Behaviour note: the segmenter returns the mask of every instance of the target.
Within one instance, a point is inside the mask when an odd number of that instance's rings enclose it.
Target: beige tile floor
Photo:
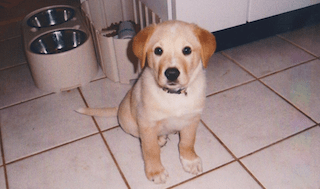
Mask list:
[[[198,131],[195,149],[203,161],[204,172],[197,176],[185,173],[180,164],[178,154],[178,135],[171,135],[166,146],[161,149],[161,159],[170,176],[165,185],[155,185],[145,178],[139,140],[123,132],[114,118],[94,118],[77,114],[73,111],[88,104],[90,107],[117,106],[131,85],[112,83],[102,73],[92,82],[82,88],[60,93],[49,93],[37,89],[34,84],[23,52],[19,30],[15,22],[1,26],[3,30],[10,28],[10,32],[1,33],[0,40],[0,123],[1,129],[0,188],[20,189],[31,188],[86,188],[98,189],[107,188],[210,188],[243,189],[252,188],[287,189],[320,189],[320,70],[320,24],[295,31],[278,35],[217,53],[211,58],[207,73],[207,98],[206,105]]]

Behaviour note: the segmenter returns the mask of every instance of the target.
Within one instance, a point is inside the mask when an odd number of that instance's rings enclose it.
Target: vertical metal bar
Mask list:
[[[134,13],[134,21],[137,25],[139,23],[137,13],[137,4],[136,0],[132,0],[133,2],[133,7],[134,11],[133,9]]]
[[[172,12],[172,1],[171,0],[167,0],[167,5],[168,11],[167,9],[168,13],[168,20],[172,20],[172,15],[173,17]]]
[[[152,23],[155,24],[156,22],[156,15],[153,11],[152,13]]]
[[[140,23],[141,31],[144,27],[143,16],[142,8],[142,4],[140,0],[139,3],[139,9]]]
[[[149,10],[147,6],[145,6],[145,17],[146,23],[146,27],[149,26],[150,21],[149,20]]]

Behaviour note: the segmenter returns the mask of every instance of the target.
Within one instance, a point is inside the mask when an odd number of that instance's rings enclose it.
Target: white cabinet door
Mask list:
[[[265,18],[297,9],[320,3],[320,0],[249,0],[249,9],[248,20],[249,22]]]
[[[198,0],[200,1],[192,0],[172,0],[175,1],[175,5],[173,5],[173,18],[176,19],[198,24],[200,26],[212,32],[228,28],[246,23],[247,18],[248,4],[248,0]]]

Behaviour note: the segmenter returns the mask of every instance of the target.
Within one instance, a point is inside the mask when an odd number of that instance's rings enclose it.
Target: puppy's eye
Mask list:
[[[188,55],[191,54],[192,51],[190,47],[185,47],[182,51],[184,55]]]
[[[160,56],[161,54],[162,56],[163,51],[160,47],[156,47],[158,48],[155,48],[154,52],[155,54]]]

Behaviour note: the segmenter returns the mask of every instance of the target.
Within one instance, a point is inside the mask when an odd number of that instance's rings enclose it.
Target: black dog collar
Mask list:
[[[162,88],[163,90],[164,91],[171,94],[183,94],[187,95],[186,89],[184,88],[182,88],[178,90],[174,90],[167,88]]]

